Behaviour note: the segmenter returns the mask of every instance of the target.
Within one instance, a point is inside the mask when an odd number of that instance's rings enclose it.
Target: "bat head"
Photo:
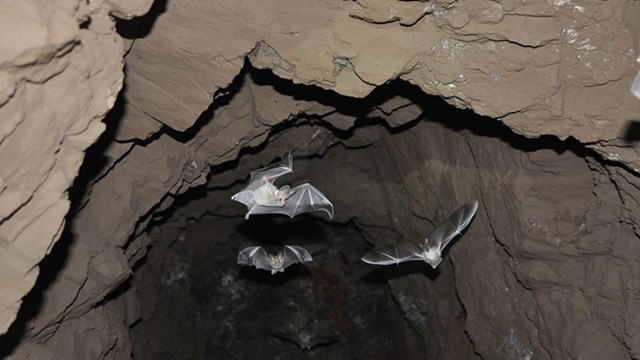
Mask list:
[[[307,346],[308,349],[309,347],[309,342],[311,339],[311,334],[303,330],[299,332],[301,333],[299,334],[298,335],[298,339],[299,337],[301,343]]]
[[[285,206],[287,201],[295,192],[295,191],[291,189],[288,185],[285,185],[278,190],[276,194],[276,202],[277,206],[281,207],[281,208]]]
[[[270,264],[272,268],[272,274],[273,274],[279,271],[282,272],[284,271],[285,257],[284,253],[280,252],[282,253],[274,254],[269,254],[268,259]]]

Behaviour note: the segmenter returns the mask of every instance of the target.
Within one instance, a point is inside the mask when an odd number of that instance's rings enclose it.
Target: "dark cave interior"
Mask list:
[[[435,271],[426,264],[414,262],[390,267],[373,267],[361,262],[360,257],[374,246],[408,238],[422,239],[435,222],[455,206],[450,197],[468,199],[471,195],[492,192],[478,175],[496,166],[508,175],[517,164],[508,159],[543,151],[559,162],[564,157],[601,159],[571,139],[561,141],[553,137],[527,139],[514,133],[499,122],[447,104],[441,99],[425,95],[412,85],[398,80],[381,87],[365,99],[352,99],[310,86],[294,84],[247,65],[243,73],[201,117],[193,128],[181,134],[167,128],[162,131],[181,142],[188,142],[215,117],[216,110],[234,102],[234,98],[245,86],[265,88],[298,101],[313,101],[335,109],[322,115],[300,112],[272,128],[267,140],[241,150],[237,159],[213,166],[208,184],[189,190],[166,209],[157,208],[145,230],[151,239],[146,256],[134,261],[134,276],[104,301],[116,299],[126,286],[136,285],[141,318],[131,327],[135,358],[234,359],[252,358],[292,359],[301,357],[366,359],[448,357],[452,343],[461,359],[479,357],[465,327],[466,310],[456,285],[457,270],[448,257],[470,239],[459,239],[445,252],[443,264]],[[295,171],[285,183],[313,182],[335,200],[336,218],[332,223],[321,215],[304,215],[291,220],[283,216],[253,216],[248,222],[242,219],[244,207],[231,201],[230,196],[244,185],[248,172],[275,161],[284,150],[294,150]],[[275,275],[236,264],[236,256],[241,244],[256,243],[272,247],[288,244],[304,245],[312,253],[314,261]],[[306,351],[273,335],[279,333],[296,333],[302,330],[339,336],[336,342]],[[75,193],[87,192],[88,182],[110,164],[103,161],[86,161],[81,180],[75,184]],[[112,112],[110,133],[116,126],[122,103]],[[508,256],[496,234],[491,234],[498,253]],[[527,352],[511,345],[497,344],[507,353]],[[410,186],[419,186],[423,199],[407,193]],[[89,152],[96,158],[104,146],[102,141]],[[71,234],[54,249],[60,254]],[[477,238],[479,231],[472,225],[468,236]],[[340,118],[352,119],[353,126],[340,122]],[[506,189],[507,182],[488,186]],[[425,172],[425,157],[433,161]],[[479,216],[487,221],[487,215],[480,211]],[[153,141],[159,134],[139,145]],[[22,308],[28,314],[29,305]]]
[[[244,160],[264,166],[278,159],[261,155],[266,152],[275,155],[277,151],[264,151],[271,147],[283,150],[308,129],[329,129],[337,141],[305,155],[306,144],[294,154],[296,171],[281,183],[313,182],[341,199],[354,188],[365,186],[357,180],[365,178],[370,182],[384,182],[403,191],[400,179],[385,178],[368,167],[391,142],[383,139],[409,132],[428,121],[449,134],[464,132],[480,138],[491,138],[505,144],[511,151],[525,153],[548,149],[559,155],[568,151],[581,156],[593,155],[572,140],[560,141],[552,137],[526,139],[513,133],[499,122],[451,107],[438,99],[427,96],[405,82],[393,82],[363,100],[349,99],[312,87],[292,84],[249,66],[246,71],[256,84],[275,88],[278,93],[329,104],[338,112],[356,118],[355,125],[347,130],[338,129],[320,118],[300,114],[273,129],[268,140],[254,148],[246,149],[237,160],[214,167],[212,174],[235,173],[231,180],[219,182],[213,177],[207,186],[191,190],[164,213],[156,214],[149,233],[152,239],[148,256],[137,266],[134,278],[140,295],[143,319],[132,328],[137,358],[177,358],[299,358],[302,352],[295,344],[284,342],[272,334],[297,332],[307,329],[317,333],[339,334],[340,341],[313,349],[307,355],[312,358],[421,358],[423,353],[439,358],[446,340],[455,340],[464,359],[478,357],[465,333],[465,311],[454,286],[453,268],[448,264],[434,271],[425,263],[411,262],[399,266],[377,267],[364,264],[359,258],[373,246],[366,239],[371,232],[387,233],[389,242],[409,236],[422,236],[438,220],[413,214],[423,224],[401,229],[372,225],[358,226],[358,216],[349,205],[339,201],[335,211],[341,221],[330,222],[322,215],[303,215],[291,220],[284,216],[253,215],[248,221],[242,220],[244,207],[228,200],[244,184],[251,165],[242,166]],[[243,244],[260,244],[273,248],[287,244],[302,245],[313,254],[314,262],[296,265],[277,275],[236,264],[237,253]],[[429,282],[441,288],[437,297],[450,302],[451,313],[441,315],[453,335],[442,335],[407,297],[416,296],[405,289],[394,294],[387,281],[409,276],[416,282]],[[379,116],[365,116],[396,95],[419,105],[423,114],[397,127],[389,126],[394,109]],[[244,83],[240,75],[221,102],[228,103]],[[213,119],[215,103],[199,122],[203,124]],[[354,168],[355,163],[362,177],[349,172]],[[394,216],[383,209],[374,213]],[[365,195],[361,202],[376,200]],[[433,340],[425,342],[424,336],[431,336]]]

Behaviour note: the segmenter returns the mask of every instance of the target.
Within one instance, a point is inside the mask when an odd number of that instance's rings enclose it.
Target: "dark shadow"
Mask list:
[[[45,293],[53,282],[60,276],[60,271],[65,265],[68,258],[69,250],[73,242],[73,236],[69,230],[69,226],[67,226],[58,242],[55,244],[50,254],[39,263],[40,271],[39,275],[33,287],[28,294],[24,297],[16,318],[6,334],[0,336],[0,358],[4,359],[12,353],[20,343],[29,330],[27,327],[30,321],[38,315],[42,307]]]
[[[148,35],[151,31],[158,17],[166,11],[167,0],[154,0],[154,1],[149,11],[145,15],[128,20],[118,20],[116,23],[116,30],[123,38],[132,39],[142,38]]]
[[[248,76],[258,85],[272,87],[278,92],[298,100],[313,101],[335,108],[337,113],[356,118],[353,126],[349,130],[338,129],[318,115],[297,114],[271,128],[267,140],[254,147],[245,147],[240,150],[238,156],[233,160],[212,166],[211,175],[236,168],[244,155],[254,155],[264,150],[268,145],[270,138],[278,136],[282,132],[301,126],[315,125],[324,127],[329,130],[338,138],[344,140],[352,137],[356,129],[368,126],[383,126],[389,134],[397,134],[411,129],[422,121],[434,121],[454,131],[466,130],[478,136],[498,138],[516,149],[527,152],[543,149],[550,149],[559,154],[570,151],[581,157],[591,156],[603,160],[595,151],[587,148],[573,137],[562,140],[550,134],[531,139],[515,133],[506,125],[495,119],[479,115],[470,110],[459,109],[449,104],[442,98],[425,94],[419,87],[402,80],[393,80],[375,89],[367,96],[361,99],[345,96],[314,86],[294,83],[276,76],[270,71],[253,68],[247,60],[244,67],[228,87],[217,92],[219,96],[199,117],[192,127],[181,133],[165,126],[161,131],[181,142],[186,142],[192,139],[211,121],[215,120],[215,110],[229,103],[245,84]],[[415,118],[409,119],[402,125],[393,127],[389,125],[383,117],[369,115],[372,111],[394,97],[404,98],[421,108],[423,112]]]
[[[120,92],[112,109],[108,112],[103,121],[106,125],[106,129],[100,136],[95,143],[88,148],[85,152],[85,158],[71,187],[69,191],[69,199],[71,203],[69,214],[74,215],[81,210],[87,200],[86,196],[90,190],[90,186],[99,179],[99,174],[103,174],[108,166],[112,166],[109,158],[104,155],[108,148],[114,140],[116,132],[123,116],[125,111],[125,100],[123,95],[126,88],[126,83]]]
[[[254,83],[261,86],[271,86],[278,92],[298,100],[313,101],[336,108],[336,112],[357,118],[353,127],[348,130],[338,129],[317,115],[298,114],[291,119],[272,126],[269,137],[272,137],[283,131],[299,126],[313,124],[329,128],[339,139],[346,139],[352,136],[357,127],[368,126],[383,126],[391,133],[398,133],[416,125],[419,119],[413,119],[400,126],[394,127],[389,126],[383,118],[369,118],[365,116],[375,107],[396,96],[404,96],[407,89],[406,82],[398,80],[393,81],[376,89],[368,96],[362,99],[349,97],[311,85],[296,84],[289,80],[281,79],[268,70],[262,70],[252,67],[249,62],[245,61],[244,67],[228,87],[220,90],[216,95],[221,94],[212,103],[199,117],[190,128],[183,132],[178,131],[165,126],[161,131],[178,141],[185,142],[192,140],[200,130],[215,118],[215,110],[228,104],[244,85],[247,77],[251,78]],[[253,148],[242,148],[239,155],[260,153],[267,145],[269,141],[265,141]]]
[[[124,100],[121,91],[112,109],[106,116],[103,122],[106,124],[106,129],[96,142],[85,151],[85,158],[73,183],[68,192],[70,206],[65,227],[60,238],[53,247],[51,251],[38,265],[40,269],[38,277],[33,287],[25,297],[15,320],[6,334],[0,336],[0,359],[12,353],[26,334],[28,323],[38,315],[41,309],[46,291],[58,278],[68,259],[70,250],[74,242],[74,236],[71,230],[73,226],[73,216],[82,209],[91,185],[104,171],[106,166],[110,166],[109,159],[103,155],[111,143],[124,112]]]
[[[380,284],[387,283],[389,279],[394,279],[404,277],[411,274],[417,274],[419,273],[424,275],[432,280],[436,280],[440,273],[440,270],[434,269],[426,263],[421,261],[411,261],[395,265],[381,266],[371,265],[372,270],[360,277],[364,282]]]
[[[213,120],[214,116],[215,110],[229,104],[233,97],[237,95],[245,83],[245,75],[247,72],[247,62],[238,75],[233,79],[230,85],[223,89],[219,89],[213,97],[215,98],[206,110],[202,112],[193,125],[183,132],[164,126],[161,132],[165,133],[177,141],[185,143],[191,140],[200,132],[203,127]]]
[[[592,150],[587,148],[572,136],[564,140],[551,135],[544,135],[537,138],[530,138],[514,133],[507,125],[496,119],[479,115],[468,109],[460,109],[447,103],[443,98],[426,94],[417,86],[402,80],[396,79],[376,88],[367,96],[361,99],[348,97],[310,85],[296,84],[288,80],[279,78],[269,71],[254,69],[249,63],[244,70],[249,72],[255,84],[272,86],[279,93],[291,96],[298,100],[315,101],[325,105],[334,107],[338,113],[357,118],[353,127],[348,130],[338,129],[318,118],[299,116],[300,122],[295,119],[282,123],[273,128],[272,135],[282,130],[278,126],[289,128],[296,125],[313,123],[327,127],[340,139],[346,139],[353,135],[355,128],[366,126],[383,126],[391,135],[406,131],[423,121],[435,121],[455,131],[470,130],[474,135],[500,139],[516,149],[527,152],[550,148],[559,154],[569,150],[581,157],[598,155]],[[424,112],[414,119],[409,119],[401,126],[391,127],[382,117],[367,117],[371,111],[395,96],[404,98],[419,106]],[[636,122],[635,135],[640,139],[640,123]]]
[[[268,285],[274,287],[281,286],[297,278],[306,278],[311,276],[309,270],[302,264],[294,264],[286,268],[284,272],[280,272],[273,274],[266,270],[257,269],[254,267],[243,266],[240,270],[240,277],[244,279]]]
[[[640,120],[628,120],[623,132],[622,138],[629,144],[631,144],[640,141]]]
[[[277,247],[292,244],[296,244],[305,245],[325,242],[324,229],[326,225],[324,220],[315,218],[313,215],[305,214],[291,219],[286,216],[267,216],[263,215],[251,216],[248,221],[242,222],[237,228],[237,233],[247,238],[248,241],[265,245],[268,247]]]

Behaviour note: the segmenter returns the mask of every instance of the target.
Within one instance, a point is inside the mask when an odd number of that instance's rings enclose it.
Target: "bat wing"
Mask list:
[[[282,160],[280,164],[264,168],[251,172],[249,184],[241,191],[233,195],[231,199],[247,206],[248,212],[245,217],[248,218],[250,214],[263,214],[274,213],[274,207],[269,207],[261,206],[257,204],[253,196],[255,191],[266,184],[271,184],[280,176],[293,172],[292,167],[292,158],[290,150],[289,152],[283,154]]]
[[[286,205],[282,208],[274,209],[273,212],[277,212],[285,214],[292,218],[302,213],[318,211],[323,211],[327,213],[332,220],[334,212],[333,206],[326,196],[313,186],[307,183],[291,189],[292,195],[287,200]]]
[[[429,248],[437,248],[441,251],[445,248],[452,239],[461,233],[461,232],[470,222],[476,213],[478,208],[478,201],[473,201],[472,203],[466,204],[459,208],[446,220],[436,226],[426,241]]]
[[[286,245],[283,251],[285,258],[283,269],[293,264],[298,263],[302,263],[312,261],[312,257],[309,252],[305,249],[299,246],[291,245]]]
[[[250,173],[250,178],[249,185],[246,190],[254,190],[261,186],[265,183],[272,183],[278,178],[286,174],[293,173],[292,164],[292,156],[290,151],[283,154],[280,164],[267,167],[259,169]]]
[[[253,198],[252,191],[248,190],[244,190],[242,191],[237,193],[233,195],[231,199],[235,201],[239,202],[245,205],[250,209],[254,206],[255,206],[255,202]]]
[[[636,76],[632,84],[631,91],[634,96],[638,99],[640,99],[640,71]]]
[[[360,259],[366,263],[377,265],[385,265],[398,264],[402,262],[411,261],[423,260],[420,255],[425,252],[420,245],[411,241],[402,241],[395,244],[385,246],[379,249],[375,249],[368,253]]]
[[[274,269],[268,259],[268,255],[266,251],[260,246],[252,246],[246,248],[242,250],[238,253],[237,263],[243,265],[250,266],[254,266],[258,269],[261,269],[271,271]]]
[[[331,336],[332,335],[322,336],[310,336],[307,341],[303,341],[300,335],[296,334],[278,333],[273,333],[272,336],[297,344],[302,350],[309,350],[314,347],[319,345],[330,344],[339,340],[341,338],[337,335]]]
[[[271,335],[278,338],[282,340],[288,341],[297,345],[302,349],[305,349],[306,343],[302,342],[297,335],[293,334],[284,333],[278,332],[280,333],[272,333]]]
[[[307,347],[312,348],[318,345],[325,345],[330,344],[339,340],[340,338],[339,336],[335,335],[327,335],[323,336],[312,336],[308,342]]]

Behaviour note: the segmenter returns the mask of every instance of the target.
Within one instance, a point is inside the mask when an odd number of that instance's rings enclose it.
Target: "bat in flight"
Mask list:
[[[305,330],[303,330],[298,333],[276,333],[272,335],[283,340],[289,341],[294,343],[298,345],[302,350],[310,350],[314,347],[321,345],[328,345],[339,340],[341,338],[336,335],[327,335],[323,336],[311,334]]]
[[[297,263],[302,263],[312,261],[312,257],[307,250],[299,246],[291,245],[285,245],[282,251],[276,254],[270,254],[260,246],[252,246],[242,249],[239,253],[237,259],[237,263],[243,265],[254,266],[258,269],[270,271],[272,275],[278,272],[284,272],[285,269],[291,265]]]
[[[442,259],[441,255],[443,250],[470,222],[476,213],[478,206],[478,201],[473,201],[472,203],[466,204],[456,210],[448,219],[436,226],[429,236],[425,240],[422,245],[412,241],[401,241],[395,244],[388,245],[376,250],[373,250],[362,257],[363,261],[370,264],[383,265],[398,264],[403,262],[423,260],[435,269],[440,263]]]
[[[640,71],[636,76],[632,84],[631,89],[632,94],[638,99],[640,99]]]
[[[318,211],[325,211],[331,220],[333,216],[333,206],[326,196],[313,186],[307,183],[292,188],[287,185],[278,188],[273,183],[279,177],[293,172],[291,151],[283,154],[282,163],[251,172],[249,185],[241,191],[233,195],[231,199],[247,206],[248,211],[244,219],[248,219],[251,214],[284,214],[292,218],[302,213]]]

